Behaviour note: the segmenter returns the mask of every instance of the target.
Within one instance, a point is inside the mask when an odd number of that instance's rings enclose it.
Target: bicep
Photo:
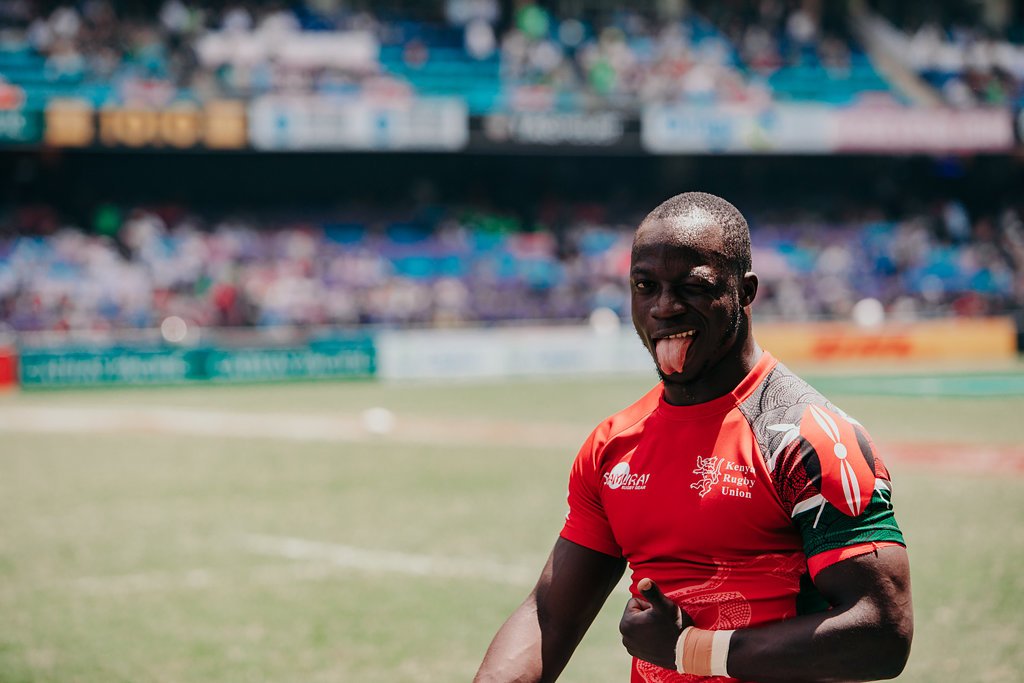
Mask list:
[[[822,569],[814,579],[814,584],[834,609],[850,611],[853,618],[867,626],[887,631],[897,639],[905,639],[908,644],[913,632],[913,617],[910,580],[909,561],[905,547],[897,545],[878,547],[874,552],[862,554],[836,563]]]
[[[542,629],[549,628],[555,633],[579,631],[579,639],[594,619],[610,593],[622,575],[625,567],[624,560],[585,547],[559,536],[554,546],[534,591],[538,616]]]
[[[625,565],[622,559],[594,551],[560,537],[556,542],[533,591],[501,628],[489,647],[475,681],[482,683],[486,681],[553,681],[559,675],[622,573]]]

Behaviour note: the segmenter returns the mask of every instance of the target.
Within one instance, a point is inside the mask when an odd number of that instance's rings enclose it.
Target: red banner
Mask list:
[[[1015,144],[1012,117],[1009,109],[978,109],[962,110],[939,108],[918,108],[860,106],[835,110],[834,146],[839,151],[862,152],[1001,152],[1011,150]]]
[[[10,348],[0,348],[0,390],[13,387],[17,381],[17,355],[15,350]]]

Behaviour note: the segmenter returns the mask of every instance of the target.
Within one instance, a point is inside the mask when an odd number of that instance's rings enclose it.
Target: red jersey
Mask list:
[[[809,580],[826,565],[885,543],[904,543],[891,509],[889,476],[862,427],[765,352],[750,374],[730,394],[696,406],[672,406],[665,401],[661,383],[633,405],[601,423],[584,443],[572,467],[569,486],[569,511],[561,537],[596,551],[626,559],[632,571],[631,592],[641,598],[635,583],[648,576],[703,629],[740,629],[828,607]],[[632,683],[713,680],[685,675],[633,659]]]

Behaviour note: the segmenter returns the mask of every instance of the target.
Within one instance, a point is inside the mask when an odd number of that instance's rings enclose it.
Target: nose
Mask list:
[[[661,291],[650,311],[652,316],[657,319],[665,319],[674,317],[686,312],[686,307],[681,299],[671,288],[665,287]]]

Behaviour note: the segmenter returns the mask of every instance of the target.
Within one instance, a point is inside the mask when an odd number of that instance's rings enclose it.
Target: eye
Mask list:
[[[712,295],[719,289],[715,284],[702,280],[697,280],[685,283],[684,288],[688,291],[699,294],[706,295]]]
[[[638,292],[644,293],[648,292],[652,290],[654,286],[653,282],[646,280],[635,280],[633,284],[634,289]]]

